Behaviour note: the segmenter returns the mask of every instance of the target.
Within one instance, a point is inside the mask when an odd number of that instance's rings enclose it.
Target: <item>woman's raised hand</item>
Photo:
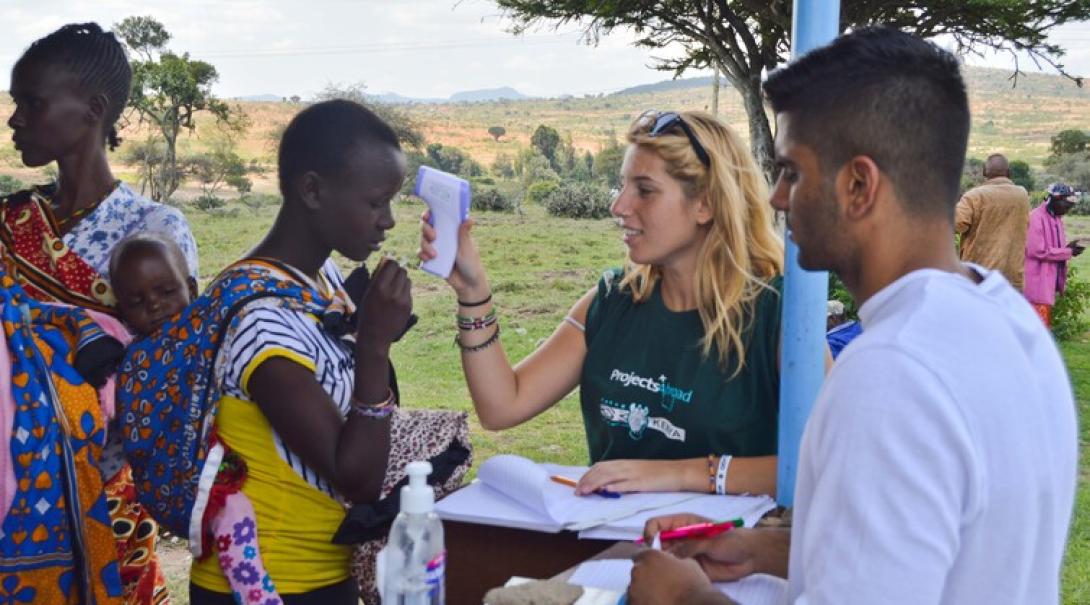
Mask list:
[[[454,265],[447,280],[457,294],[460,300],[482,300],[490,294],[490,289],[479,252],[471,235],[474,220],[468,219],[458,229],[458,251]],[[430,211],[425,211],[421,218],[421,236],[418,256],[422,262],[436,257],[437,252],[433,244],[437,236],[436,231],[429,223]]]
[[[389,260],[380,261],[374,273],[359,305],[359,324],[357,330],[357,345],[375,345],[386,348],[402,333],[412,311],[411,283],[406,270],[396,262]]]

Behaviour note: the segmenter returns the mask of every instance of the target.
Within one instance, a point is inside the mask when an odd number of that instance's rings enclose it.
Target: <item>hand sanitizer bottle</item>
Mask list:
[[[434,490],[426,482],[426,478],[433,471],[429,462],[415,461],[406,467],[410,483],[402,488],[400,497],[401,511],[392,525],[385,555],[385,569],[383,605],[445,605],[444,585],[445,565],[445,555],[443,529],[439,519],[434,512]]]

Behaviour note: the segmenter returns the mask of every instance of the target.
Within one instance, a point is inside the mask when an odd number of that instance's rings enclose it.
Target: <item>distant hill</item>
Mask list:
[[[1011,76],[1014,70],[969,66],[964,69],[969,88],[978,93],[1041,95],[1068,98],[1087,99],[1087,90],[1076,86],[1071,80],[1052,73],[1023,73],[1019,75],[1016,82]],[[703,77],[672,79],[626,88],[609,95],[614,96],[675,91],[700,88],[710,89],[713,79],[709,76]],[[721,85],[725,88],[730,86],[725,79],[721,79]]]
[[[710,88],[712,81],[712,77],[707,77],[685,78],[668,80],[626,88],[611,94],[610,96],[615,96],[648,93],[674,91],[695,88]],[[721,85],[725,87],[730,85],[725,80],[721,79]]]
[[[280,102],[284,100],[284,97],[278,95],[266,93],[266,94],[247,95],[245,96],[234,97],[233,100],[251,102]]]
[[[517,100],[528,99],[529,97],[510,87],[500,87],[502,88],[483,89],[459,92],[451,95],[449,100],[452,102],[479,102],[503,100]]]
[[[519,93],[511,88],[464,92],[443,101],[386,95],[384,101],[397,103],[424,133],[426,142],[458,147],[486,167],[501,154],[511,159],[530,146],[532,135],[540,124],[555,128],[581,152],[593,152],[621,141],[632,120],[648,109],[673,110],[708,110],[712,98],[709,77],[665,81],[626,89],[620,93],[560,98],[516,98]],[[1022,159],[1039,171],[1050,152],[1050,137],[1064,129],[1090,126],[1090,90],[1077,88],[1071,81],[1055,75],[1031,74],[1020,77],[1017,88],[1011,89],[1010,70],[969,67],[966,71],[973,117],[968,155],[981,159],[994,152],[1004,152],[1010,159]],[[249,117],[250,127],[237,143],[241,156],[275,167],[275,145],[285,125],[301,107],[269,93],[270,102],[238,101]],[[748,121],[740,94],[728,85],[720,93],[719,118],[736,128],[741,137],[748,137]],[[0,174],[10,174],[30,183],[46,178],[38,170],[24,169],[13,147],[0,145]],[[197,116],[197,136],[184,136],[179,143],[179,154],[202,152],[215,139],[199,135],[216,126],[214,117],[203,112]],[[149,126],[134,120],[120,134],[125,141],[113,161],[124,161],[127,145],[143,139]],[[0,142],[11,136],[3,118],[14,109],[9,96],[0,95]],[[497,141],[487,132],[491,126],[504,126],[507,134]],[[262,186],[275,190],[275,178],[268,178]],[[122,178],[134,178],[134,168]],[[492,101],[465,101],[498,98]]]
[[[367,96],[381,103],[400,105],[422,105],[468,102],[487,102],[505,100],[519,100],[531,98],[510,87],[499,87],[501,88],[482,89],[457,92],[446,98],[427,98],[409,97],[393,92],[389,92]]]
[[[367,95],[371,98],[380,103],[391,104],[425,104],[444,103],[449,101],[447,99],[433,98],[417,98],[404,96],[394,92],[388,92],[375,95]]]

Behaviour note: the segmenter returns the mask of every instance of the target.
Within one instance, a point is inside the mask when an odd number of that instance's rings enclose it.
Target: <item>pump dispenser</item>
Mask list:
[[[406,470],[409,480],[409,484],[401,488],[401,512],[413,514],[423,514],[432,512],[434,508],[434,489],[427,484],[427,477],[432,473],[432,467],[430,463],[425,461],[416,461],[408,464]]]
[[[443,529],[440,521],[434,512],[434,489],[425,482],[432,469],[431,464],[425,461],[415,461],[407,465],[406,470],[410,483],[402,488],[400,494],[401,511],[392,525],[388,544],[383,554],[382,605],[445,605],[445,555]]]

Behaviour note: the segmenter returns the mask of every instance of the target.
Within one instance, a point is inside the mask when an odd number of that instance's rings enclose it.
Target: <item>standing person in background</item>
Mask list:
[[[1025,273],[1024,294],[1047,327],[1051,327],[1052,310],[1057,296],[1062,294],[1066,287],[1068,261],[1083,252],[1084,247],[1079,239],[1067,242],[1062,218],[1075,204],[1075,192],[1068,184],[1054,182],[1047,190],[1045,201],[1030,213],[1029,226],[1024,253]]]
[[[146,199],[115,178],[108,163],[106,145],[115,150],[119,143],[115,125],[127,103],[132,75],[126,53],[117,39],[94,23],[70,24],[31,44],[12,69],[10,92],[16,107],[8,122],[13,132],[13,140],[25,166],[40,167],[56,161],[58,176],[54,184],[13,193],[0,201],[0,252],[10,274],[30,296],[42,301],[65,303],[114,315],[115,301],[108,282],[109,258],[114,246],[128,234],[157,230],[175,242],[185,254],[189,275],[197,275],[196,245],[183,215],[175,209]],[[123,456],[117,429],[106,430],[109,440],[98,462],[106,490],[126,603],[160,603],[169,599],[155,550],[159,527],[136,501],[131,471]],[[104,412],[112,414],[112,402]]]
[[[1008,161],[1002,154],[993,154],[987,158],[983,170],[985,182],[965,193],[956,207],[955,231],[960,237],[960,257],[962,261],[974,263],[988,269],[999,270],[1016,289],[1021,290],[1023,286],[1024,257],[1022,252],[1026,238],[1026,230],[1030,208],[1028,195],[1025,189],[1010,180]]]
[[[826,341],[833,358],[837,358],[846,346],[862,333],[862,325],[856,320],[848,319],[844,304],[837,300],[830,300],[827,304],[827,324]]]

